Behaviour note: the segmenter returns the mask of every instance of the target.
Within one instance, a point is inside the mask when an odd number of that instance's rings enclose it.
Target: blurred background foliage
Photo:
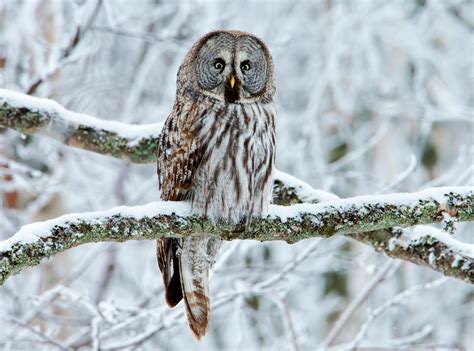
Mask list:
[[[274,57],[277,89],[277,167],[317,187],[344,196],[418,190],[430,186],[474,184],[474,2],[466,0],[231,1],[117,0],[3,0],[0,4],[0,87],[56,100],[68,109],[107,119],[130,123],[151,123],[165,120],[174,102],[176,70],[193,42],[210,30],[223,28],[250,31],[267,42]],[[406,263],[397,263],[343,238],[309,240],[290,246],[284,243],[234,242],[224,244],[212,279],[213,321],[209,335],[199,345],[192,339],[180,306],[174,311],[164,305],[161,278],[155,261],[154,242],[86,245],[64,253],[13,278],[0,288],[0,348],[51,348],[55,342],[63,346],[88,349],[92,347],[146,349],[313,349],[326,339],[343,311],[368,289],[330,346],[342,350],[363,331],[359,346],[467,349],[474,347],[473,287],[450,278],[443,285],[423,287],[377,315],[378,308],[400,293],[441,277],[435,272]],[[51,140],[0,129],[0,167],[1,185],[0,240],[13,235],[22,224],[53,218],[65,213],[100,210],[119,205],[138,205],[159,199],[154,165],[136,165],[64,146]],[[473,225],[459,225],[457,237],[473,243]]]

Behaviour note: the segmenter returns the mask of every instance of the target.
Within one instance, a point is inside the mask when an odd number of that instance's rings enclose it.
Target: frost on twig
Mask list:
[[[67,45],[61,50],[61,54],[59,59],[57,63],[46,72],[42,75],[38,77],[32,82],[27,90],[27,95],[34,95],[38,88],[42,84],[50,77],[56,73],[66,61],[78,46],[82,38],[85,34],[90,28],[92,24],[95,20],[99,12],[100,8],[102,4],[102,0],[97,0],[96,4],[86,20],[83,26],[78,25],[73,36],[72,35]]]
[[[107,211],[68,215],[44,222],[24,226],[16,235],[0,243],[0,282],[4,282],[8,277],[26,267],[38,264],[42,259],[82,244],[95,242],[152,239],[163,237],[181,237],[206,234],[218,236],[225,240],[248,239],[265,241],[282,240],[292,243],[311,237],[329,237],[335,234],[344,234],[366,243],[394,257],[425,265],[449,275],[474,283],[474,250],[471,245],[457,243],[452,237],[450,242],[438,235],[437,241],[416,241],[406,242],[406,248],[401,244],[390,244],[390,239],[399,239],[396,230],[391,237],[386,235],[389,231],[380,231],[397,225],[402,227],[443,221],[442,208],[449,208],[460,221],[474,220],[474,189],[470,187],[430,188],[419,193],[366,196],[324,202],[319,204],[297,204],[289,206],[272,205],[268,218],[255,220],[247,226],[211,222],[192,214],[188,204],[179,202],[160,202],[134,207],[118,207]]]

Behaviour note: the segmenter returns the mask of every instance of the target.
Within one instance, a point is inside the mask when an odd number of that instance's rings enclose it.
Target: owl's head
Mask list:
[[[196,42],[188,54],[178,74],[178,84],[190,89],[195,93],[200,93],[228,103],[251,103],[259,101],[269,102],[274,94],[273,69],[272,57],[266,45],[257,37],[248,33],[237,31],[215,31],[207,34]]]

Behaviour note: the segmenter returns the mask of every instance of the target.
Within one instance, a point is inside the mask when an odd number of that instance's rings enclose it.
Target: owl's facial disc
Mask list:
[[[236,54],[234,60],[234,64],[235,70],[241,83],[242,90],[240,96],[241,100],[243,101],[254,98],[260,94],[265,89],[268,77],[267,68],[267,61],[265,55],[265,50],[256,38],[251,36],[242,36],[237,43]]]
[[[195,69],[197,81],[205,94],[230,103],[249,103],[255,101],[265,90],[268,78],[268,66],[265,54],[265,49],[258,39],[250,35],[237,36],[224,32],[213,36],[208,39],[199,50],[196,57]]]
[[[200,49],[196,57],[195,68],[196,77],[200,87],[209,95],[223,99],[224,95],[226,80],[232,69],[232,53],[235,42],[234,36],[229,33],[220,33],[209,38]]]

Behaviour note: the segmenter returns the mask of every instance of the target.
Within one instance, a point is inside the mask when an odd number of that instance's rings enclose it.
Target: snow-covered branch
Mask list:
[[[328,237],[337,234],[343,234],[368,244],[394,257],[429,266],[448,275],[474,283],[474,246],[461,243],[447,235],[440,235],[438,230],[416,231],[412,235],[398,230],[384,230],[395,226],[402,227],[440,222],[448,215],[460,221],[474,220],[474,187],[448,187],[428,189],[417,193],[364,196],[315,204],[297,204],[289,206],[271,205],[269,218],[256,220],[247,226],[211,222],[192,214],[188,204],[179,202],[158,202],[136,207],[118,207],[107,211],[67,215],[48,221],[24,226],[16,235],[0,243],[0,282],[4,282],[8,277],[25,267],[35,265],[45,258],[79,245],[91,242],[154,239],[162,237],[180,237],[205,234],[218,236],[225,240],[248,239],[265,241],[274,240],[284,240],[290,243],[317,236]]]
[[[88,115],[69,111],[54,101],[35,97],[2,89],[0,89],[0,126],[11,128],[25,134],[37,134],[50,137],[67,145],[131,161],[137,163],[150,163],[156,161],[157,139],[161,131],[162,123],[143,125],[133,125],[112,121],[101,120]]]

